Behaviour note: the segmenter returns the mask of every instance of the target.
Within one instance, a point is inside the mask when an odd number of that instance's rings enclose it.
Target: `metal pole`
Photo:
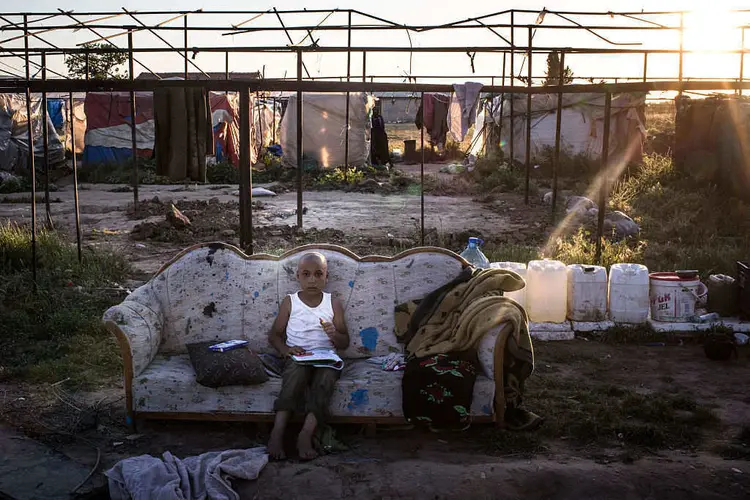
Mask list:
[[[510,160],[509,165],[513,168],[514,156],[514,140],[515,130],[514,123],[515,119],[514,106],[514,94],[510,93],[510,123],[509,144]],[[515,31],[514,24],[514,12],[511,10],[511,41],[510,64],[510,86],[513,87],[515,78],[514,69],[514,58],[515,48],[514,35]]]
[[[72,160],[74,187],[74,202],[76,227],[77,249],[79,264],[82,260],[82,238],[80,222],[79,197],[78,186],[77,157],[76,158],[74,105],[73,93],[70,91],[69,98],[69,103],[70,117],[69,119],[70,129]]]
[[[303,96],[302,91],[298,90],[296,102],[297,108],[296,124],[297,152],[297,227],[302,229],[303,223],[303,205],[302,182],[303,158],[303,101]],[[302,72],[303,68],[302,51],[298,49],[297,54],[297,81],[302,82]]]
[[[742,84],[744,76],[744,60],[745,52],[744,54],[745,44],[745,28],[741,26],[741,43],[740,48],[744,51],[740,55],[740,66],[739,79],[739,83]],[[742,96],[743,94],[743,90],[741,87],[739,90],[739,95]]]
[[[47,125],[48,119],[47,96],[46,92],[42,92],[41,113],[41,122],[43,146],[43,160],[44,182],[45,204],[46,221],[47,225],[50,229],[54,228],[51,215],[49,187],[49,133]],[[46,82],[46,53],[41,53],[42,76],[42,80]]]
[[[31,199],[32,239],[31,243],[32,249],[32,267],[34,286],[36,291],[37,269],[36,207],[36,184],[35,167],[32,111],[30,87],[29,86],[29,80],[27,80],[26,95],[27,129],[27,136],[29,151],[29,164],[31,175]]]
[[[130,103],[131,125],[131,140],[133,163],[134,166],[132,184],[133,184],[134,204],[134,212],[138,214],[138,197],[139,173],[138,168],[137,145],[136,114],[137,114],[136,105],[136,99],[134,90],[130,90]],[[128,35],[129,76],[131,83],[134,79],[133,35],[131,31]]]
[[[557,98],[556,133],[555,137],[554,156],[552,165],[553,169],[552,210],[553,217],[556,210],[558,187],[559,160],[560,154],[561,132],[561,120],[563,108],[563,99],[564,95],[562,90],[559,90]],[[560,62],[558,83],[561,87],[565,84],[564,80],[565,74],[565,53],[563,50],[560,55]]]
[[[682,84],[683,80],[683,60],[684,56],[683,52],[684,32],[684,14],[680,12],[679,44],[679,70],[678,68],[679,83]],[[683,92],[682,87],[680,87],[679,94],[681,96]]]
[[[420,129],[421,151],[420,180],[420,193],[421,213],[420,222],[421,220],[420,229],[420,242],[421,246],[424,246],[425,227],[425,217],[424,194],[424,167],[425,159],[424,136],[424,92],[421,92],[421,121],[423,125]]]
[[[366,54],[367,54],[364,50],[362,53],[362,82],[366,82]]]
[[[347,90],[346,95],[346,107],[345,130],[345,165],[348,169],[349,163],[349,139],[350,117],[350,94]],[[352,13],[350,9],[348,13],[348,24],[349,28],[347,32],[347,82],[350,82],[351,68],[351,42],[352,32],[351,28],[352,22]]]
[[[601,160],[602,169],[601,174],[601,180],[599,196],[599,206],[597,230],[596,263],[601,264],[602,250],[602,245],[606,198],[608,190],[609,179],[608,164],[610,126],[611,108],[611,102],[612,96],[610,92],[605,93],[605,103]]]
[[[188,17],[187,15],[183,18],[184,32],[184,79],[188,81],[188,63],[189,59],[188,54]]]
[[[85,80],[88,81],[90,80],[90,55],[88,51],[89,50],[87,50],[84,55],[85,59]]]
[[[225,52],[225,80],[229,80],[229,51]],[[228,95],[229,91],[225,91],[225,95]]]
[[[252,200],[252,187],[250,159],[250,101],[248,88],[243,88],[240,92],[240,155],[239,161],[240,179],[239,194],[240,192],[240,244],[243,249],[249,249],[249,253],[253,253],[252,244],[252,210],[251,206]]]
[[[527,97],[526,124],[526,143],[525,147],[526,159],[525,165],[526,169],[525,178],[525,183],[524,198],[525,204],[529,204],[530,171],[531,165],[531,160],[530,156],[531,152],[531,116],[532,94],[528,92]],[[532,27],[528,27],[527,67],[528,71],[528,77],[527,86],[530,90],[532,86],[532,45],[533,31]]]
[[[25,74],[27,87],[30,81],[30,62],[29,47],[28,24],[28,18],[27,14],[23,14],[24,38],[24,42],[25,64]],[[29,119],[30,121],[30,114]]]
[[[502,150],[502,128],[504,108],[504,104],[505,92],[501,93],[500,112],[500,119],[498,129],[498,136],[495,140],[499,141],[500,147],[501,152]],[[503,53],[502,74],[502,86],[505,87],[506,75],[506,55],[507,54]]]
[[[643,69],[643,82],[647,82],[648,59],[648,52],[644,52]]]

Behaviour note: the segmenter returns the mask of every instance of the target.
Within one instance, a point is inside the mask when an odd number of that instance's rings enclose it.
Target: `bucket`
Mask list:
[[[689,322],[695,314],[696,304],[704,301],[707,293],[707,288],[699,279],[697,273],[687,273],[679,271],[673,272],[650,273],[650,292],[651,318],[656,321],[673,322]]]

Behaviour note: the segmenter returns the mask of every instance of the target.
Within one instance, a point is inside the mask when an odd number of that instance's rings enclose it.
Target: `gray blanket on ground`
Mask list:
[[[104,474],[108,477],[110,495],[113,500],[184,500],[201,500],[205,499],[218,500],[239,500],[239,496],[233,489],[229,479],[234,478],[249,480],[255,480],[268,461],[268,455],[264,446],[250,449],[210,452],[181,460],[166,451],[161,459],[147,455],[143,455],[122,460]]]

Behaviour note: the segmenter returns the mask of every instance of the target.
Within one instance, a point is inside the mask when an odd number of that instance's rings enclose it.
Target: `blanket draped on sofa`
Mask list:
[[[468,269],[463,271],[456,279],[432,292],[423,299],[399,305],[396,310],[396,334],[404,344],[409,358],[421,358],[436,354],[465,351],[476,348],[482,337],[492,329],[503,326],[496,340],[494,352],[494,377],[495,383],[494,412],[497,423],[502,426],[506,408],[517,408],[521,404],[524,381],[533,373],[534,358],[526,311],[512,299],[501,296],[503,292],[515,291],[524,287],[525,283],[518,275],[509,271],[497,269]]]

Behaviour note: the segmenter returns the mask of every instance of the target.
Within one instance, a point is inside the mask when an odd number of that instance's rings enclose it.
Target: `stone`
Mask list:
[[[210,199],[209,198],[208,203],[210,205],[218,205],[220,202],[218,197],[214,197]]]
[[[179,209],[172,204],[166,214],[166,219],[174,228],[179,229],[184,229],[192,225],[188,217],[183,214]]]
[[[158,196],[154,196],[151,200],[152,203],[157,204],[162,204],[162,203]]]
[[[596,203],[590,199],[586,197],[580,196],[571,196],[566,203],[566,212],[569,213],[575,212],[578,215],[584,215],[588,214],[591,209],[596,209],[597,207]]]
[[[220,235],[225,238],[229,238],[234,237],[236,233],[234,230],[230,229],[225,229],[220,232]]]
[[[640,233],[640,228],[638,224],[634,222],[631,218],[622,212],[616,210],[615,212],[609,213],[605,216],[605,229],[614,230],[615,234],[620,237],[625,237],[636,236]]]

